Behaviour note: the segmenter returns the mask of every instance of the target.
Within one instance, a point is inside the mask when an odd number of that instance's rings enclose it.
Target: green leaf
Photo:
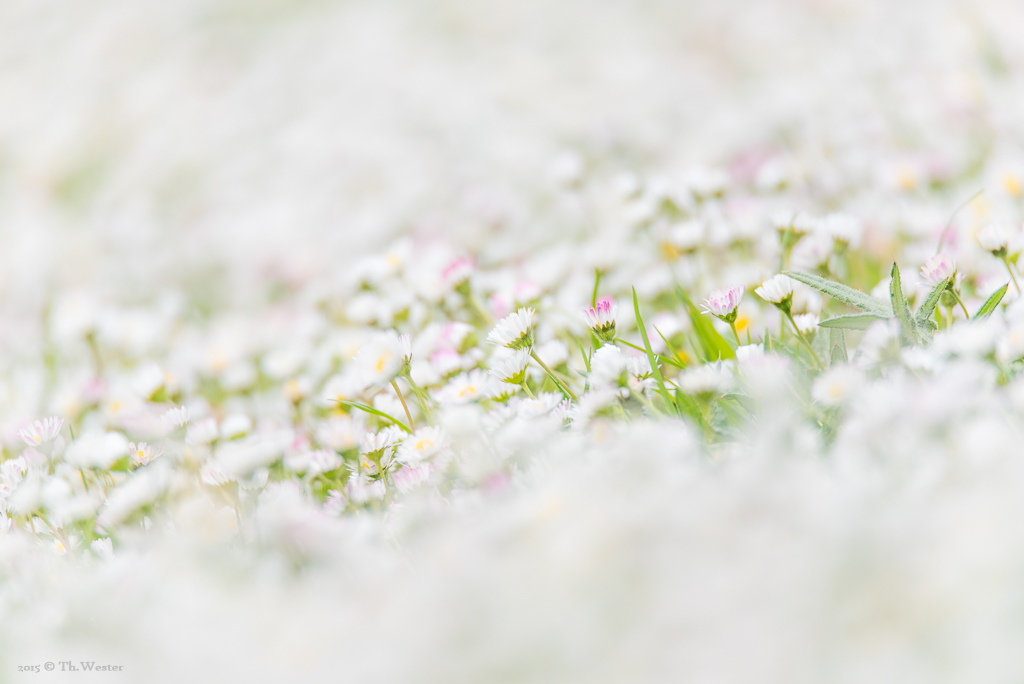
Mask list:
[[[992,294],[983,304],[975,316],[974,318],[985,317],[991,314],[997,307],[1008,290],[1008,283]]]
[[[915,344],[920,343],[920,337],[908,303],[902,289],[900,274],[898,266],[894,261],[891,273],[890,292],[892,306],[900,325],[901,344]]]
[[[845,334],[842,329],[832,328],[829,331],[829,343],[831,347],[830,354],[830,364],[833,365],[840,362],[848,362],[848,355],[845,342]]]
[[[576,340],[587,371],[589,373],[591,369],[590,366],[590,361],[584,349],[581,341],[576,336]]]
[[[878,320],[885,320],[872,314],[863,313],[861,314],[851,314],[838,316],[823,320],[819,323],[819,327],[833,329],[856,329],[860,330],[868,328],[871,324]]]
[[[715,361],[721,359],[730,359],[735,357],[735,353],[732,347],[728,342],[714,327],[711,321],[699,311],[680,286],[676,285],[677,297],[686,309],[694,330],[697,336],[706,361]]]
[[[663,335],[659,329],[655,326],[654,328],[665,344],[668,349],[672,352],[676,363],[672,364],[680,368],[685,368],[686,364],[683,358],[667,338]]]
[[[391,416],[368,405],[363,403],[343,400],[334,400],[341,404],[357,408],[368,413],[382,417],[397,425],[406,432],[411,434],[412,432],[408,426]]]
[[[660,361],[681,369],[685,367],[678,362],[666,356],[655,353],[655,357]],[[625,345],[638,351],[646,352],[646,349],[631,343],[623,339],[617,337],[614,341]]]
[[[681,415],[689,416],[692,419],[699,425],[703,427],[704,423],[703,416],[699,407],[693,398],[681,391],[677,390],[676,393],[677,407]]]
[[[915,322],[919,330],[923,329],[930,331],[932,327],[929,324],[942,295],[951,285],[952,279],[950,278],[938,284],[927,296],[918,309],[915,315]]]
[[[674,412],[677,407],[666,387],[656,359],[651,347],[639,307],[637,295],[633,287],[633,299],[636,321],[643,340],[646,353],[661,394],[667,409]]]
[[[880,318],[890,318],[894,315],[891,307],[886,302],[876,299],[865,293],[838,282],[826,279],[812,274],[784,270],[782,274],[803,283],[833,298]]]

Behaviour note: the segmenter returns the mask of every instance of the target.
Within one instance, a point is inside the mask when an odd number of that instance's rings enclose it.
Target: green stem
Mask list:
[[[949,291],[960,306],[964,313],[967,320],[970,320],[970,316],[964,304],[959,296],[953,289],[949,289]]]
[[[526,381],[524,380],[521,384],[521,386],[525,392],[531,399],[535,399],[536,398],[532,392],[529,388]]]
[[[396,381],[392,378],[391,383],[402,405],[408,420],[410,429],[415,430],[411,414]]]
[[[428,405],[430,401],[429,395],[412,380],[410,372],[406,372],[402,377],[408,384],[416,397],[418,402],[423,410],[428,422],[432,424],[434,423],[433,417]]]
[[[804,344],[812,355],[816,365],[820,369],[824,369],[824,366],[808,340],[796,324],[791,313],[787,311],[784,313],[789,320],[797,336]]]
[[[1021,290],[1012,268],[1008,258],[1005,254],[1002,258],[1002,260],[1008,271],[1015,286],[1015,287],[1020,295]]]
[[[663,413],[657,409],[651,401],[645,397],[642,391],[631,391],[631,396],[635,398],[655,417],[662,417]]]
[[[729,324],[736,340],[738,346],[742,346],[742,342],[740,340],[736,326],[734,321],[729,321]]]
[[[540,365],[554,382],[558,388],[562,391],[565,396],[573,401],[578,401],[576,396],[559,380],[553,372],[539,357],[532,348],[530,352],[531,357]]]
[[[471,293],[467,295],[468,301],[476,313],[487,326],[493,325],[493,319],[491,315],[482,308],[474,295]]]

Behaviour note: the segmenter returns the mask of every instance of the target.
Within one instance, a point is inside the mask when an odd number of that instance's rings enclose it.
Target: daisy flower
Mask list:
[[[732,286],[732,287],[714,290],[709,294],[708,298],[704,300],[703,305],[704,313],[709,313],[723,320],[727,320],[731,316],[735,321],[736,311],[745,291],[744,286]]]
[[[400,463],[415,466],[440,452],[447,445],[447,437],[440,427],[425,427],[419,429],[403,441],[396,454],[396,460]]]
[[[616,329],[617,305],[613,297],[602,297],[596,300],[595,306],[583,309],[583,314],[589,327],[601,342],[611,342],[615,337]]]
[[[778,274],[763,282],[760,287],[755,289],[755,293],[764,300],[775,305],[780,308],[784,309],[788,309],[792,301],[794,286],[793,280],[783,274]]]
[[[446,385],[438,391],[436,395],[438,402],[444,405],[455,405],[466,404],[479,399],[492,398],[500,392],[501,384],[495,381],[493,377],[478,368],[467,373],[463,373],[455,377]]]
[[[154,453],[151,446],[144,442],[136,443],[129,443],[129,454],[132,462],[136,465],[146,465],[161,454],[159,452]]]
[[[442,271],[441,276],[443,282],[449,287],[457,290],[466,284],[474,270],[475,264],[473,260],[465,257],[459,257],[446,266]]]
[[[533,308],[523,307],[514,313],[510,314],[496,324],[489,334],[487,339],[491,343],[516,350],[533,348],[532,318],[535,312]]]
[[[392,330],[376,335],[359,349],[354,359],[357,368],[367,385],[385,384],[406,372],[412,357],[410,336],[406,335],[399,335]]]
[[[28,446],[36,447],[46,442],[50,442],[56,438],[63,424],[63,419],[55,416],[41,420],[37,420],[18,432],[19,436]]]
[[[956,267],[955,260],[950,256],[940,253],[928,258],[925,262],[920,271],[922,279],[933,287],[937,286],[952,277],[956,274]]]
[[[997,224],[989,224],[977,233],[977,239],[982,248],[998,257],[1007,253],[1010,240],[1010,233],[1003,225]]]
[[[525,349],[519,349],[514,352],[500,361],[490,371],[491,375],[503,382],[515,385],[521,385],[525,380],[527,366],[530,360],[530,352]]]

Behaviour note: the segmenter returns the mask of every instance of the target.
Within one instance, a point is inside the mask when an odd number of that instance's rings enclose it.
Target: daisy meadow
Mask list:
[[[1024,666],[1021,602],[1024,561],[1024,310],[1018,274],[1024,237],[1023,3],[989,0],[941,4],[924,0],[516,3],[481,0],[297,1],[0,2],[0,221],[0,682],[37,682],[54,672],[120,673],[134,682],[701,682],[757,684],[1019,682]]]

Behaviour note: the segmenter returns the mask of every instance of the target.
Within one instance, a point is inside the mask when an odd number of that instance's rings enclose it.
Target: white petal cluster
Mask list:
[[[794,283],[792,279],[782,274],[778,274],[763,282],[755,291],[757,295],[766,301],[775,304],[780,304],[788,297],[792,297],[794,290]]]

